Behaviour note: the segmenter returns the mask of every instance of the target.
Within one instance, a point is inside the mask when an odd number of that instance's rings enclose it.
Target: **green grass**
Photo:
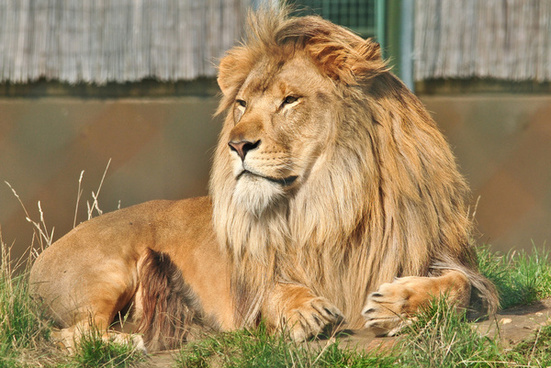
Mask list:
[[[479,250],[478,257],[480,271],[495,284],[500,296],[501,308],[505,309],[513,306],[530,304],[534,302],[551,296],[551,263],[549,252],[543,250],[539,250],[535,246],[530,255],[524,251],[512,251],[506,254],[498,252],[492,253],[488,247],[484,247]]]
[[[338,340],[329,341],[316,344],[294,343],[283,335],[270,335],[262,328],[252,331],[219,334],[185,346],[176,354],[176,366],[201,368],[214,366],[219,367],[375,367],[489,367],[504,366],[504,362],[508,359],[495,340],[482,336],[473,329],[473,324],[465,322],[463,315],[455,313],[445,302],[436,302],[420,313],[416,321],[406,328],[393,347],[369,352],[341,346]]]
[[[474,367],[546,367],[551,365],[551,325],[544,326],[533,336],[510,349],[503,348],[496,337],[483,335],[474,328],[475,324],[466,320],[464,313],[458,313],[443,301],[434,301],[430,306],[421,311],[414,322],[405,328],[392,347],[368,352],[361,350],[355,350],[334,340],[325,341],[315,344],[291,342],[288,338],[282,335],[269,335],[263,327],[252,331],[241,331],[211,335],[197,342],[187,343],[175,356],[175,367],[201,368],[206,367],[338,367],[433,367],[437,368]]]
[[[331,340],[323,341],[319,344],[294,343],[286,334],[270,334],[262,327],[252,331],[240,331],[219,334],[207,337],[197,342],[190,343],[183,347],[175,356],[177,367],[194,367],[199,368],[215,366],[220,367],[241,367],[245,368],[260,367],[321,367],[392,367],[396,360],[393,355],[372,353],[340,346],[338,341]]]
[[[458,313],[444,301],[440,299],[421,311],[417,318],[406,330],[400,344],[400,352],[399,365],[406,367],[491,367],[502,366],[507,359],[496,340],[483,336],[473,328],[473,324],[465,321],[465,313]]]
[[[136,350],[131,344],[121,343],[116,343],[103,339],[100,332],[96,330],[92,330],[82,336],[76,347],[74,354],[65,366],[67,368],[78,367],[91,368],[100,367],[105,368],[118,367],[122,367],[126,368],[139,366],[146,361],[146,355],[141,352]]]
[[[45,362],[50,358],[44,351],[44,341],[48,341],[50,333],[50,328],[37,306],[31,299],[25,274],[16,275],[13,271],[8,247],[3,242],[0,235],[1,258],[0,273],[0,367],[17,367],[27,365],[32,366],[32,363],[37,361],[36,355],[41,355]]]

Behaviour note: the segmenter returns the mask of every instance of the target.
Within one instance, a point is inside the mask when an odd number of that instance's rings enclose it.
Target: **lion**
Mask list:
[[[422,104],[387,67],[378,44],[317,16],[293,17],[284,9],[251,13],[247,36],[241,45],[229,50],[220,62],[218,80],[222,95],[217,114],[226,114],[214,158],[208,197],[171,201],[153,201],[109,213],[82,223],[44,251],[31,269],[30,280],[33,294],[46,305],[51,316],[70,341],[92,327],[107,331],[119,311],[130,307],[149,350],[170,348],[190,339],[200,330],[225,331],[253,327],[263,321],[271,331],[286,331],[298,342],[335,328],[369,328],[379,335],[394,335],[418,309],[441,295],[457,308],[468,308],[472,293],[483,300],[490,314],[499,306],[495,287],[478,272],[471,238],[472,226],[467,203],[469,191],[446,141]]]

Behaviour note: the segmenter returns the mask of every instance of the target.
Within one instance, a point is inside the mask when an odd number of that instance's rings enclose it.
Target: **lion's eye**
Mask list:
[[[294,102],[298,101],[299,98],[295,96],[287,96],[283,101],[282,106],[294,103]]]
[[[236,102],[240,107],[246,108],[247,105],[246,101],[239,99],[237,99]]]

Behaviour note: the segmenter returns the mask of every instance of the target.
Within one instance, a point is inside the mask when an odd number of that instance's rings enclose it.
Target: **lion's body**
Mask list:
[[[34,267],[31,281],[39,284],[38,293],[46,299],[67,302],[70,292],[83,292],[83,307],[94,313],[109,309],[114,313],[138,291],[138,311],[149,295],[140,291],[140,261],[152,251],[169,256],[196,297],[201,312],[223,330],[255,324],[262,316],[272,328],[290,327],[295,338],[300,339],[320,332],[326,325],[344,321],[353,329],[366,325],[388,331],[435,294],[448,293],[454,301],[465,307],[473,285],[492,309],[497,303],[494,287],[476,271],[467,206],[468,190],[447,144],[428,113],[414,95],[387,70],[376,45],[317,17],[287,18],[284,13],[270,12],[253,17],[251,31],[245,45],[232,49],[221,62],[218,82],[224,94],[218,112],[228,111],[215,156],[211,182],[212,207],[209,199],[168,203],[156,202],[105,216],[82,225],[48,249]],[[88,298],[111,291],[119,296],[116,305],[92,307]],[[56,277],[66,268],[68,276]]]
[[[141,272],[142,264],[147,257],[149,249],[167,255],[180,271],[185,282],[193,286],[193,291],[201,302],[200,309],[192,311],[202,313],[213,328],[234,329],[233,308],[230,294],[229,263],[217,243],[212,228],[211,217],[212,209],[210,199],[204,197],[178,201],[152,201],[103,215],[81,224],[42,253],[33,266],[30,276],[32,291],[49,307],[48,312],[60,328],[87,327],[91,319],[98,328],[107,328],[118,312],[131,303],[140,316],[144,306],[140,288],[149,274]]]

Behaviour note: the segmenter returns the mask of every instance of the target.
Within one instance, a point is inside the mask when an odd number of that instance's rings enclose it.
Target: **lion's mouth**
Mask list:
[[[290,186],[295,182],[298,177],[299,176],[291,176],[284,178],[276,178],[268,176],[261,175],[250,171],[248,170],[243,170],[236,178],[238,181],[243,175],[248,175],[261,178],[269,181],[273,183],[278,184],[285,187]]]

